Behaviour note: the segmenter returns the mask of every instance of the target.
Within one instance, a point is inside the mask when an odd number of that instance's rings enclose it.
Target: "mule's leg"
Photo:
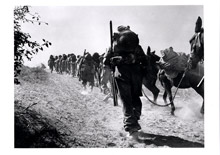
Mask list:
[[[167,92],[165,90],[163,96],[164,103],[168,104],[167,103],[167,99],[166,101],[167,97]]]
[[[157,102],[157,100],[160,90],[156,87],[155,82],[156,84],[156,80],[152,82],[152,79],[151,81],[146,79],[147,78],[143,78],[142,84],[152,92],[154,100],[154,102]]]
[[[204,100],[200,111],[201,114],[204,114]]]
[[[171,88],[169,87],[166,89],[165,87],[167,94],[168,94],[171,107],[171,114],[174,115],[175,108],[172,95]]]
[[[203,114],[204,114],[204,83],[203,83],[198,87],[194,87],[194,89],[203,99],[202,108],[201,106],[200,113]]]
[[[172,91],[171,90],[172,86],[171,82],[167,79],[164,80],[166,81],[161,81],[164,83],[162,83],[165,90],[163,97],[165,101],[166,104],[166,99],[167,95],[168,95],[171,107],[171,114],[174,115],[175,107],[173,102]]]
[[[101,76],[99,68],[97,73],[98,75],[98,86],[101,90]]]
[[[159,75],[159,79],[161,83],[162,87],[163,86],[165,90],[163,97],[165,103],[166,103],[166,99],[167,95],[168,95],[171,106],[171,114],[174,115],[175,107],[173,101],[172,93],[171,91],[172,85],[171,81],[166,77],[168,76],[166,76],[164,71],[161,71]]]
[[[160,90],[154,85],[147,87],[152,93],[153,94],[154,102],[157,102],[157,100]]]

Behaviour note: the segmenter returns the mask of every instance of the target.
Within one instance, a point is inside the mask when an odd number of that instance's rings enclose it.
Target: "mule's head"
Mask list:
[[[155,51],[151,52],[151,49],[148,45],[147,53],[146,53],[149,65],[148,65],[151,70],[154,74],[157,74],[159,70],[158,62],[160,59],[160,57],[159,56],[155,54]]]
[[[151,65],[156,65],[156,64],[160,59],[160,57],[159,56],[155,54],[155,51],[151,52],[151,48],[148,46],[147,52],[147,56],[149,60]]]

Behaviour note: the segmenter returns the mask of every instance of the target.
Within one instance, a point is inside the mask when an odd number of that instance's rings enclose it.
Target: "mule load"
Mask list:
[[[173,101],[177,92],[178,88],[184,89],[187,88],[193,88],[203,99],[202,107],[201,107],[200,111],[203,115],[204,111],[204,64],[200,63],[196,65],[196,68],[188,69],[188,57],[190,56],[183,53],[180,53],[174,52],[172,48],[171,48],[166,49],[161,51],[162,56],[159,61],[159,67],[163,70],[160,70],[159,77],[159,79],[162,85],[165,89],[165,91],[163,95],[163,98],[166,104],[166,100],[167,96],[169,97],[171,108],[171,114],[174,114],[175,108]],[[177,87],[173,98],[171,89],[173,86]]]
[[[187,67],[187,64],[189,56],[182,52],[175,52],[171,46],[170,48],[164,49],[166,50],[161,50],[161,54],[162,56],[159,62],[159,63],[165,71],[166,74],[172,78],[176,77],[176,75],[180,72],[184,71]]]

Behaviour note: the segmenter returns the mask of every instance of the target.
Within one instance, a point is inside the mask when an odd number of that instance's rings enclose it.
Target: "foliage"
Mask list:
[[[15,148],[65,148],[69,147],[67,142],[65,141],[65,137],[59,132],[54,121],[46,117],[41,113],[31,108],[32,107],[38,104],[35,102],[27,107],[23,106],[21,101],[17,100],[15,100],[15,113],[14,117],[15,121],[15,139],[14,144]]]
[[[52,45],[51,42],[48,41],[44,39],[42,39],[43,43],[41,44],[35,41],[31,41],[30,39],[31,37],[29,33],[22,32],[21,28],[21,24],[24,23],[36,23],[39,25],[43,24],[41,23],[48,25],[48,23],[41,21],[40,20],[40,16],[37,14],[39,13],[31,14],[29,10],[30,7],[28,6],[18,6],[20,7],[15,7],[14,12],[14,82],[15,84],[19,84],[18,78],[17,78],[21,71],[21,68],[24,62],[24,57],[26,57],[30,62],[32,57],[32,56],[40,51],[41,51],[45,50],[43,48],[44,46],[48,47]],[[28,18],[27,16],[28,14]]]
[[[47,72],[43,69],[46,69],[41,65],[42,66],[34,67],[22,66],[21,69],[21,71],[18,77],[19,79],[20,80],[32,83],[40,83],[46,81],[48,78],[48,72]]]
[[[45,69],[46,69],[46,68],[45,64],[41,63],[40,68]]]

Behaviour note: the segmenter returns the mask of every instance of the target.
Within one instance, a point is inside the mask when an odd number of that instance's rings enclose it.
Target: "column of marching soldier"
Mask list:
[[[77,56],[73,53],[54,56],[55,55],[50,55],[48,62],[48,65],[50,69],[51,73],[55,71],[56,73],[61,74],[70,75],[77,78],[81,81],[84,88],[85,90],[88,85],[93,91],[93,87],[96,86],[100,88],[105,94],[109,93],[109,89],[107,85],[110,79],[110,70],[107,69],[107,70],[103,68],[103,61],[105,53],[104,53],[100,55],[100,54],[96,52],[92,55],[88,52],[84,51],[83,55],[77,55]]]
[[[128,132],[128,136],[137,140],[141,131],[141,127],[139,123],[142,111],[142,103],[140,99],[142,95],[142,82],[145,75],[142,73],[147,72],[147,76],[153,78],[154,84],[151,86],[155,86],[155,78],[157,78],[157,73],[155,74],[152,72],[158,72],[158,68],[154,66],[154,71],[151,62],[151,57],[160,59],[160,57],[150,53],[147,58],[139,42],[139,38],[137,34],[130,29],[130,26],[124,26],[122,25],[117,27],[118,33],[113,34],[112,27],[112,23],[110,20],[110,32],[111,44],[110,48],[106,54],[104,59],[104,54],[100,56],[97,52],[92,55],[88,52],[84,51],[84,55],[76,57],[74,54],[55,56],[50,55],[48,63],[52,73],[54,68],[57,73],[62,74],[66,73],[79,78],[79,81],[82,81],[82,84],[85,90],[88,83],[92,90],[95,85],[100,87],[103,92],[108,92],[107,97],[113,95],[114,106],[117,101],[117,94],[120,94],[120,98],[122,103],[124,119],[123,117],[124,130]],[[186,65],[184,64],[183,70],[178,70],[182,73],[179,85],[182,81],[182,79],[188,77],[187,86],[186,88],[189,88],[189,83],[204,99],[204,86],[200,86],[204,80],[204,76],[197,73],[195,69],[197,67],[198,63],[204,60],[204,30],[202,27],[202,19],[198,17],[195,28],[195,33],[190,41],[191,47],[189,58],[185,59]],[[160,69],[165,69],[165,67],[172,64],[160,61]],[[111,80],[111,91],[104,91],[108,89],[107,82]],[[200,112],[204,114],[204,101]],[[187,75],[191,75],[185,77],[185,73],[193,71]],[[170,90],[166,90],[166,93],[172,91],[170,85]],[[172,81],[168,81],[167,84],[171,85]],[[174,112],[175,108],[173,104],[172,112]],[[170,67],[167,71],[171,71]],[[179,86],[177,86],[176,93],[177,91]],[[176,65],[179,63],[172,63]],[[202,66],[199,70],[203,69]],[[190,76],[193,79],[189,79]]]

